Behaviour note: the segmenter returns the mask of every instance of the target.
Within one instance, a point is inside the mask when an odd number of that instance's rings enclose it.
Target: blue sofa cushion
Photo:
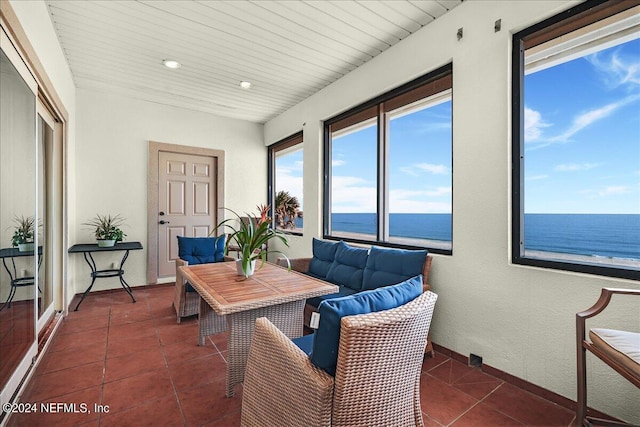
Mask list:
[[[332,263],[327,273],[326,280],[334,284],[351,288],[357,291],[362,290],[362,281],[364,269],[366,265],[368,254],[368,249],[364,248],[351,247],[344,242],[340,241],[337,248],[334,261]]]
[[[346,316],[370,313],[395,308],[411,301],[422,293],[422,276],[420,275],[395,285],[364,291],[348,296],[326,300],[319,305],[320,320],[319,327],[314,334],[313,349],[310,357],[312,363],[330,374],[335,375],[342,317]]]
[[[428,254],[428,250],[407,250],[387,248],[372,246],[370,250],[363,276],[363,289],[375,289],[382,286],[396,284],[422,273],[423,266]]]
[[[340,286],[338,292],[336,293],[310,298],[306,300],[306,303],[311,305],[317,308],[322,301],[329,299],[351,295],[359,291],[344,286]]]
[[[224,260],[225,242],[225,235],[217,237],[198,237],[198,238],[178,236],[178,256],[189,263],[189,265],[194,265],[208,263],[219,262]]]
[[[312,244],[313,250],[313,256],[310,263],[308,274],[316,278],[325,280],[330,267],[335,257],[336,251],[338,247],[338,242],[325,241],[313,238]]]
[[[307,334],[309,335],[304,335],[300,337],[292,339],[292,342],[302,350],[308,356],[310,356],[312,351],[313,345],[314,334]]]

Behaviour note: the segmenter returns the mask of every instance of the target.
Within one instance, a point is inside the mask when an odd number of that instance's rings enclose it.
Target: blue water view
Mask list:
[[[533,250],[591,256],[597,256],[640,260],[640,215],[634,214],[526,214],[524,219],[525,241],[525,250]],[[451,214],[390,214],[390,235],[394,237],[402,237],[433,240],[451,241]],[[376,213],[333,213],[332,218],[332,228],[334,232],[344,232],[376,235]]]

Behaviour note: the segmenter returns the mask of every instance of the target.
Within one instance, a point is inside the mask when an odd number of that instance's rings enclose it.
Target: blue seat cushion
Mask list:
[[[364,269],[366,265],[368,254],[368,249],[364,248],[351,247],[344,242],[340,241],[333,261],[327,273],[326,280],[334,284],[351,288],[357,291],[362,290],[362,281]]]
[[[419,275],[401,283],[372,290],[363,291],[349,296],[325,300],[319,306],[319,326],[314,335],[313,349],[310,357],[311,362],[331,375],[335,375],[342,317],[392,309],[410,302],[422,293],[422,276]]]
[[[302,350],[309,357],[312,351],[313,345],[314,334],[307,334],[309,335],[304,335],[300,337],[292,339],[292,342]]]
[[[340,286],[338,292],[336,293],[310,298],[306,300],[306,303],[311,305],[317,308],[322,301],[329,299],[346,296],[351,295],[359,291],[354,290],[345,286]]]
[[[187,281],[185,284],[185,292],[197,292],[189,282]]]
[[[373,289],[398,283],[421,274],[428,252],[427,250],[407,250],[372,246],[369,253],[363,276],[363,289]]]
[[[338,247],[338,242],[325,241],[313,238],[312,244],[313,252],[313,256],[310,262],[308,273],[314,277],[325,280],[331,264],[334,260],[336,251]]]
[[[191,265],[219,262],[224,260],[225,242],[225,235],[217,237],[196,237],[198,238],[177,236],[178,240],[178,257],[186,261]]]

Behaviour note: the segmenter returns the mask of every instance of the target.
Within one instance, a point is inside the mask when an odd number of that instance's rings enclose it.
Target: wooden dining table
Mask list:
[[[306,299],[322,295],[338,292],[338,287],[331,284],[271,263],[257,264],[255,273],[248,278],[237,274],[235,262],[219,262],[214,263],[180,267],[186,279],[200,295],[199,328],[199,344],[204,345],[206,336],[228,331],[228,354],[226,380],[226,397],[234,396],[234,387],[243,381],[244,374],[256,318],[266,317],[289,338],[295,338],[303,335],[303,312]]]

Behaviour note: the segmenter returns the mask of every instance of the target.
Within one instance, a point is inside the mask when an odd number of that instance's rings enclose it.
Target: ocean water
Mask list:
[[[535,250],[591,256],[597,256],[640,260],[640,215],[627,214],[525,214],[524,222],[525,238],[525,250]],[[451,241],[451,214],[390,214],[390,236],[447,241]],[[332,227],[334,231],[370,234],[376,234],[376,213],[333,213],[332,218]]]

